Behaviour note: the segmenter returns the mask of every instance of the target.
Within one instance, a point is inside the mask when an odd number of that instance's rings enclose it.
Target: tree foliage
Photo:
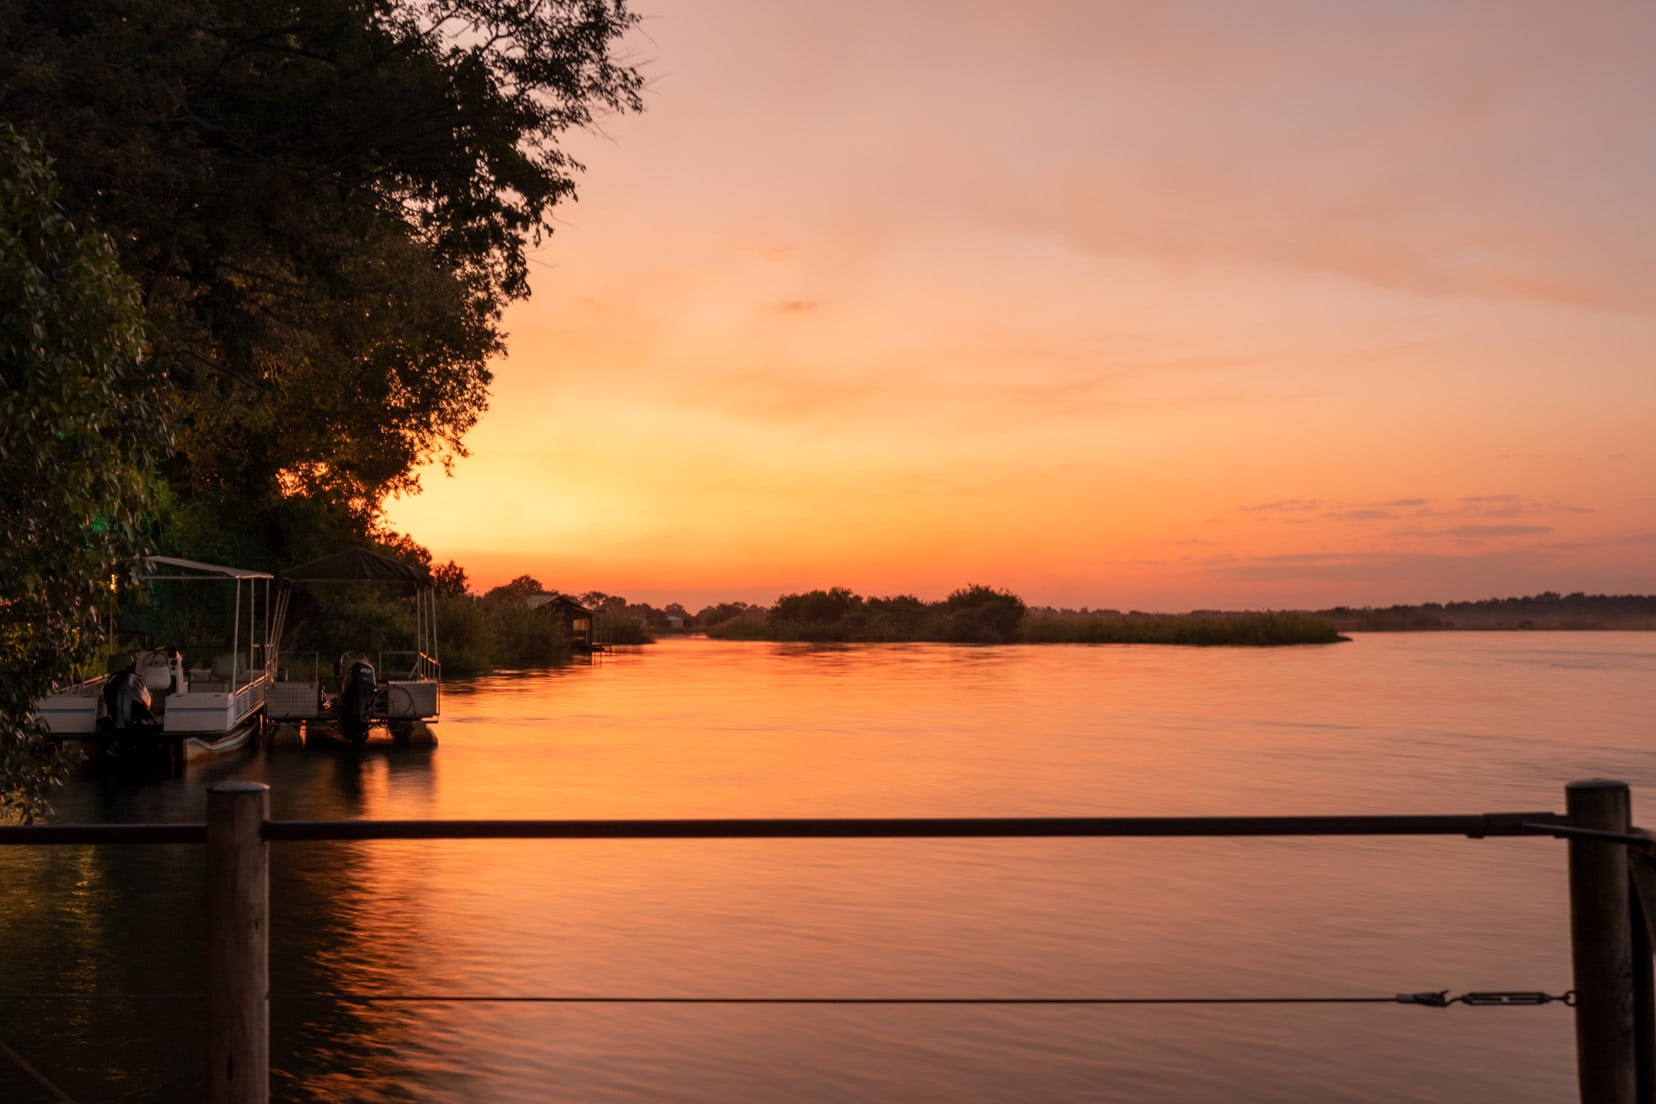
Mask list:
[[[833,587],[827,590],[818,589],[799,594],[790,594],[780,597],[772,609],[771,618],[775,621],[823,625],[840,621],[862,604],[862,599],[846,587]]]
[[[933,641],[980,644],[1017,642],[1026,610],[1023,600],[1009,591],[974,585],[957,589],[942,601],[927,603],[910,594],[866,599],[843,587],[782,595],[761,619],[752,615],[758,610],[748,609],[708,622],[707,616],[721,611],[716,606],[702,612],[703,627],[710,636],[729,639],[769,639],[814,642],[874,642]]]
[[[3,624],[0,795],[38,801],[40,766],[13,770],[37,748],[23,722],[35,694],[93,647],[93,602],[149,541],[168,553],[272,569],[372,540],[413,552],[380,525],[385,497],[415,490],[420,465],[465,454],[462,439],[487,405],[490,359],[503,351],[502,309],[528,293],[529,250],[550,231],[553,208],[573,197],[580,166],[560,147],[561,136],[607,112],[639,109],[642,76],[617,53],[634,18],[621,0],[13,0],[0,6],[0,116],[38,138],[38,149],[5,136],[0,341],[5,341],[0,504]],[[457,567],[445,584],[464,590]],[[74,231],[99,226],[109,238]]]
[[[237,550],[245,563],[273,567],[337,547],[342,536],[371,534],[385,496],[415,490],[418,465],[463,454],[462,438],[486,406],[490,358],[502,352],[501,310],[527,293],[528,248],[549,230],[553,207],[572,197],[579,166],[557,144],[565,130],[590,124],[599,111],[637,109],[641,76],[614,56],[620,37],[635,20],[621,0],[287,0],[17,0],[0,11],[0,114],[38,129],[59,166],[65,205],[116,232],[122,263],[140,283],[155,354],[175,390],[179,449],[166,470],[171,495],[161,536],[171,549],[219,535],[229,518],[248,536]]]
[[[483,597],[488,601],[524,605],[530,597],[548,593],[539,581],[525,574],[516,577],[508,583],[499,585],[487,591]]]
[[[1021,598],[1007,590],[972,584],[950,593],[943,604],[946,612],[943,624],[943,639],[959,643],[1001,643],[1015,641],[1027,607]]]
[[[102,638],[99,615],[116,583],[133,578],[140,562],[155,470],[171,445],[162,404],[162,376],[154,362],[146,359],[138,287],[122,272],[108,237],[76,226],[59,207],[57,184],[41,146],[0,124],[0,473],[0,690],[0,803],[29,817],[45,808],[44,793],[63,771],[66,759],[40,741],[41,729],[30,716],[36,700],[92,659]]]

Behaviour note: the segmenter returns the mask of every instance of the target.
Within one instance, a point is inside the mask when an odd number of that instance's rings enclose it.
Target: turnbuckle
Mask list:
[[[1536,1006],[1561,1001],[1568,1005],[1573,1005],[1573,991],[1558,997],[1539,991],[1485,991],[1468,993],[1459,998],[1461,1002],[1471,1006]]]
[[[1480,1007],[1505,1006],[1537,1006],[1557,1002],[1570,1006],[1575,1005],[1575,994],[1573,990],[1557,996],[1541,991],[1475,991],[1451,998],[1446,990],[1411,993],[1398,993],[1395,998],[1397,1003],[1442,1008],[1457,1003]]]

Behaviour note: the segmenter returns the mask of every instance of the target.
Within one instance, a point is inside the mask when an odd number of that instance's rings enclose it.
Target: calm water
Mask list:
[[[1073,1008],[427,1004],[329,1005],[311,993],[639,996],[1379,996],[1430,989],[1569,988],[1563,845],[1551,840],[1379,839],[1342,840],[389,843],[273,847],[273,1097],[289,1101],[1355,1101],[1566,1100],[1574,1093],[1572,1014],[1563,1007],[1432,1010],[1388,1005]],[[1365,637],[1338,647],[1261,651],[1129,647],[971,648],[888,646],[824,650],[686,640],[547,675],[491,678],[449,690],[435,751],[264,752],[153,784],[76,782],[58,800],[59,821],[201,820],[205,783],[232,776],[269,781],[278,818],[1439,813],[1562,809],[1565,781],[1603,774],[1656,794],[1656,746],[1649,723],[1656,635],[1449,634]],[[200,992],[200,852],[185,846],[0,850],[0,991]],[[114,1002],[0,1002],[0,1038],[79,1101],[191,1099],[199,1090],[202,1007],[188,996]],[[49,1099],[0,1060],[0,1101]]]

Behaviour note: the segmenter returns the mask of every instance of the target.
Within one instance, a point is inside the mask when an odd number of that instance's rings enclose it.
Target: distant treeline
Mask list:
[[[864,597],[843,586],[783,595],[770,606],[737,601],[709,604],[693,614],[677,602],[658,607],[598,591],[561,594],[593,613],[593,639],[616,645],[646,644],[663,635],[699,631],[717,639],[801,642],[933,642],[979,644],[1150,644],[1266,646],[1338,642],[1350,631],[1390,631],[1560,629],[1656,629],[1656,597],[1545,593],[1524,597],[1372,608],[1337,607],[1320,611],[1201,611],[1177,614],[1031,607],[1011,591],[972,583],[935,602],[908,595]],[[438,632],[445,674],[469,675],[497,669],[542,667],[567,662],[574,652],[565,621],[551,605],[529,608],[534,596],[560,595],[526,574],[478,595],[469,593],[465,571],[452,563],[437,566],[406,547],[396,550],[431,567],[439,589]],[[395,648],[412,638],[412,607],[367,595],[337,600],[328,608],[296,608],[298,633],[290,633],[290,654],[313,646],[325,655],[338,647]]]
[[[1550,591],[1531,596],[1373,608],[1334,607],[1320,612],[1343,631],[1520,630],[1656,630],[1656,595],[1590,595],[1580,592],[1564,595]]]
[[[1025,602],[1010,592],[973,584],[957,590],[941,601],[927,603],[911,595],[865,598],[843,587],[784,595],[770,608],[729,604],[724,609],[734,610],[734,617],[698,624],[708,635],[722,639],[754,639],[813,642],[874,642],[935,641],[955,643],[1007,643],[1019,640],[1019,630],[1026,613]],[[712,608],[702,615],[717,616],[719,608]]]
[[[1031,607],[1011,591],[972,583],[930,603],[912,595],[864,597],[843,586],[784,595],[768,606],[736,601],[710,604],[693,614],[677,602],[658,607],[598,591],[561,594],[524,575],[479,595],[469,593],[465,571],[454,564],[435,565],[417,553],[407,557],[430,566],[438,587],[438,632],[445,674],[469,675],[497,669],[542,667],[567,662],[574,652],[566,618],[555,604],[530,608],[533,597],[564,596],[592,613],[589,639],[615,645],[645,645],[661,635],[699,631],[717,639],[798,642],[932,642],[978,644],[1150,644],[1260,646],[1333,643],[1353,631],[1656,629],[1656,596],[1540,593],[1535,596],[1372,608],[1336,607],[1319,611],[1200,611],[1179,614]],[[368,595],[337,599],[325,608],[296,606],[288,654],[314,648],[325,656],[345,645],[366,650],[403,647],[412,636],[412,609]]]
[[[1246,612],[1172,615],[1030,608],[1012,592],[975,584],[958,589],[941,601],[925,602],[913,596],[864,598],[843,587],[784,595],[770,608],[730,602],[702,610],[694,625],[715,638],[815,642],[1080,643],[1148,643],[1202,645],[1272,645],[1333,642],[1343,639],[1329,618],[1307,613]]]

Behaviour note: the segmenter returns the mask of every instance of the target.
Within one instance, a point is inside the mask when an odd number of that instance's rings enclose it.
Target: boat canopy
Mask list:
[[[151,580],[177,580],[188,581],[206,578],[218,578],[238,580],[272,579],[272,574],[166,556],[148,556],[146,560],[145,578]]]
[[[282,579],[296,582],[382,582],[403,584],[415,587],[429,587],[435,584],[429,571],[364,548],[353,548],[314,560],[283,571]]]

